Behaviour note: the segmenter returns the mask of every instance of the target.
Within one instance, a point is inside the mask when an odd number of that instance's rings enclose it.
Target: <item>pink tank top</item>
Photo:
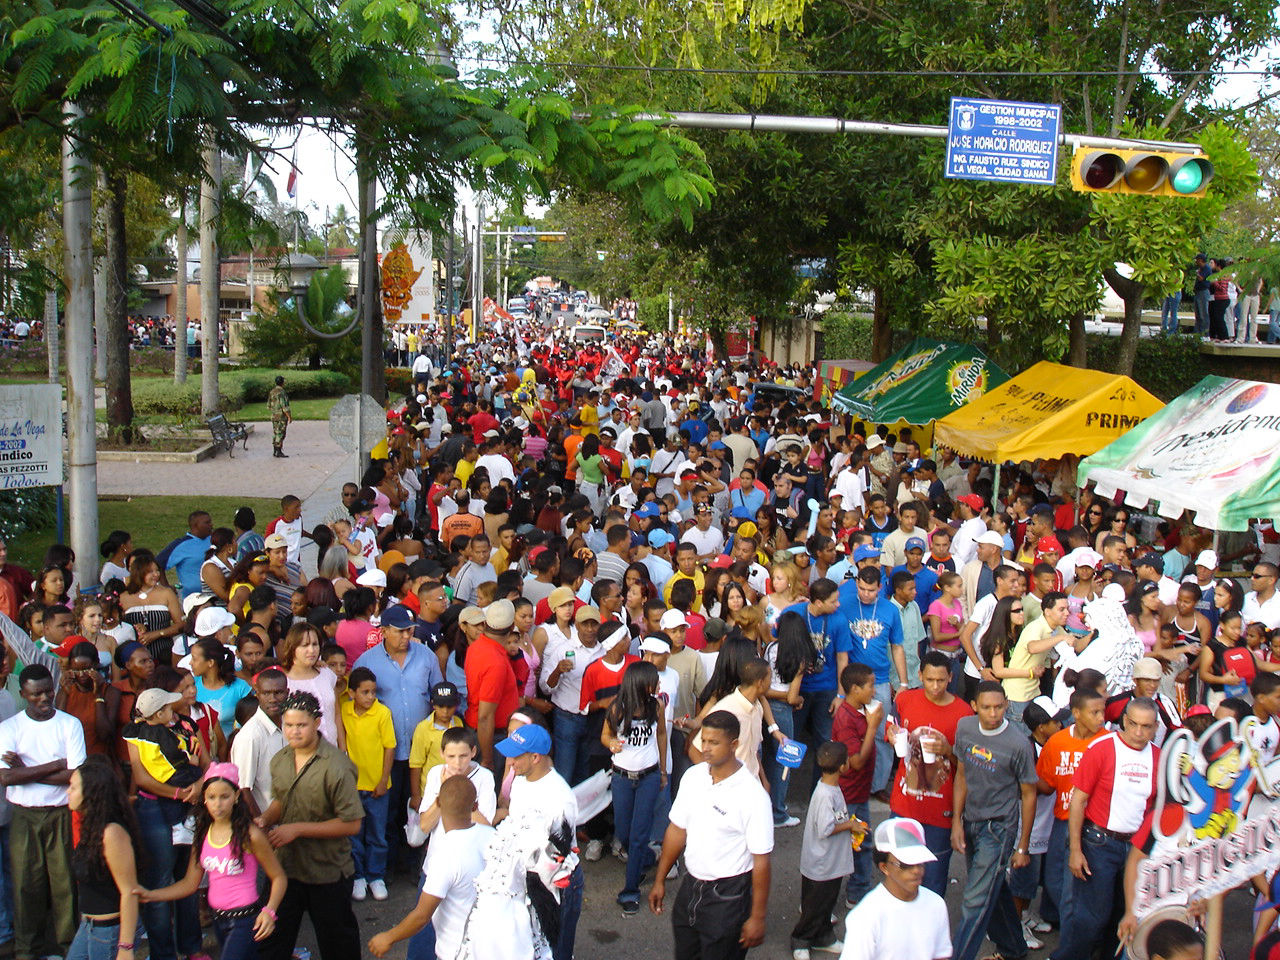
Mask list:
[[[231,911],[253,905],[258,902],[257,879],[259,863],[251,851],[243,851],[240,856],[234,856],[230,841],[223,847],[214,846],[206,835],[201,848],[201,865],[208,878],[208,902],[211,909]]]

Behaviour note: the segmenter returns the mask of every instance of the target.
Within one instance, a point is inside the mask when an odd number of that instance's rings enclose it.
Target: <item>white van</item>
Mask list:
[[[571,342],[578,343],[603,342],[608,334],[603,326],[591,324],[577,324],[572,327],[570,334]]]

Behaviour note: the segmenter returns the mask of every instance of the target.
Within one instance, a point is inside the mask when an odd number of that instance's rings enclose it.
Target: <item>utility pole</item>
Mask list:
[[[68,444],[69,456],[68,481],[71,545],[75,558],[77,582],[87,584],[95,582],[98,528],[93,361],[93,285],[91,167],[79,147],[75,127],[83,112],[70,102],[64,106],[64,118],[68,128],[62,139],[63,221],[67,291],[66,300]]]
[[[472,274],[473,278],[472,298],[473,302],[471,331],[469,331],[469,339],[478,335],[482,307],[483,293],[483,206],[478,204],[474,251],[475,261]]]
[[[44,315],[44,335],[47,347],[48,382],[52,384],[60,382],[60,344],[57,309],[57,295],[55,290],[50,290],[46,292]]]
[[[217,413],[220,403],[218,379],[219,357],[219,335],[220,252],[217,240],[217,229],[220,218],[221,184],[221,154],[211,130],[206,132],[206,140],[203,150],[204,175],[200,185],[200,247],[201,275],[200,279],[202,360],[201,399],[202,414],[207,417]]]
[[[445,296],[447,317],[444,328],[446,337],[442,363],[447,364],[452,360],[454,339],[455,290],[454,285],[455,228],[456,210],[451,210],[446,239],[446,261]]]
[[[176,236],[175,300],[174,337],[175,352],[174,365],[174,380],[178,385],[186,382],[188,371],[187,323],[188,319],[187,260],[189,244],[187,217],[187,192],[184,186],[179,192],[179,217]]]
[[[361,326],[361,392],[371,396],[380,403],[385,400],[385,385],[382,316],[380,308],[377,237],[377,178],[358,148],[357,169],[360,208],[359,213],[362,233],[360,246],[358,283],[360,292]]]

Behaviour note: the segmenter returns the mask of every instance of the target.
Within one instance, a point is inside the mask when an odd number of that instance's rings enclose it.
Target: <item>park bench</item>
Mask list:
[[[249,431],[244,423],[229,422],[224,414],[216,414],[206,419],[206,424],[212,435],[213,442],[227,451],[229,456],[233,456],[234,443],[242,440],[247,451],[247,439]]]

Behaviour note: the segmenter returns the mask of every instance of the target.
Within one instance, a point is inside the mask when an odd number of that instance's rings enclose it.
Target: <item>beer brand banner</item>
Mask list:
[[[1159,514],[1172,518],[1193,510],[1196,523],[1209,529],[1244,531],[1251,518],[1272,519],[1280,515],[1280,385],[1210,376],[1174,400],[1160,412],[1079,464],[1079,482],[1094,481],[1100,495],[1110,498],[1122,490],[1126,502],[1140,509],[1157,502]]]
[[[988,359],[981,349],[973,346],[918,338],[905,348],[862,375],[833,396],[834,408],[873,423],[893,423],[899,420],[918,425],[928,424],[975,400],[991,388],[1008,380],[1008,375]]]
[[[1057,458],[1067,454],[1082,456],[1094,453],[1160,410],[1162,403],[1128,377],[1042,361],[936,424],[935,443],[950,447],[961,455],[993,463],[1032,461]]]

